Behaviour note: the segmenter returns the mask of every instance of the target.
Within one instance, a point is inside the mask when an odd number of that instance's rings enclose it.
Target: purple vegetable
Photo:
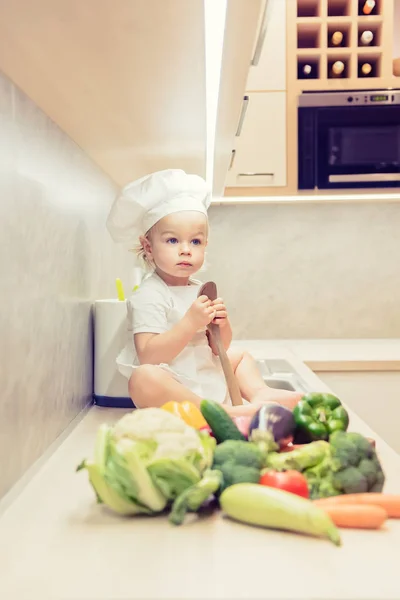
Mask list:
[[[288,409],[277,403],[267,403],[256,412],[251,421],[249,429],[249,440],[256,441],[271,441],[278,445],[283,441],[293,437],[295,429],[295,421],[292,412]]]

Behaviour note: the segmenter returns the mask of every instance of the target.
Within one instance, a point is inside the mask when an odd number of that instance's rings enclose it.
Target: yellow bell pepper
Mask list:
[[[207,423],[203,416],[201,412],[196,405],[188,401],[180,402],[174,401],[170,401],[160,407],[169,412],[178,416],[183,420],[190,426],[196,429],[200,429],[204,427],[207,427]]]

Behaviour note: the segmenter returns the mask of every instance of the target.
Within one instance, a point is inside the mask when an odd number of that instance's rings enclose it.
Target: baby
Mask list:
[[[266,385],[251,354],[231,348],[232,332],[227,309],[222,298],[212,301],[206,296],[197,296],[202,283],[193,277],[203,267],[209,234],[207,211],[211,199],[204,181],[200,176],[187,174],[178,168],[154,173],[128,185],[116,199],[109,215],[107,226],[114,240],[128,243],[139,242],[138,253],[144,260],[150,272],[128,301],[128,315],[132,337],[117,359],[119,369],[129,380],[129,393],[135,405],[140,408],[161,405],[169,401],[191,401],[197,405],[205,398],[220,402],[230,415],[251,415],[266,401],[275,401],[293,409],[303,394],[272,389]],[[232,406],[217,351],[207,333],[207,325],[212,322],[219,326],[222,340],[232,365],[244,402],[242,406]]]

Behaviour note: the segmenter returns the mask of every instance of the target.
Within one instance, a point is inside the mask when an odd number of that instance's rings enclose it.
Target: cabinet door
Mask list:
[[[249,93],[244,101],[230,166],[225,183],[226,186],[239,187],[265,186],[276,187],[286,186],[286,93],[282,92]]]
[[[258,34],[255,45],[253,59],[257,60],[257,56],[259,56],[257,65],[251,64],[247,81],[246,89],[250,91],[255,90],[286,90],[286,0],[264,0],[264,6],[262,11]],[[263,42],[263,35],[265,31],[265,36]]]

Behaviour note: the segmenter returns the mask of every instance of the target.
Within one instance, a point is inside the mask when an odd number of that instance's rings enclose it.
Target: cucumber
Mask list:
[[[221,443],[227,440],[246,440],[245,436],[241,433],[236,425],[221,405],[215,402],[208,400],[202,400],[200,407],[201,412],[211,429],[217,443]]]
[[[327,513],[307,499],[286,491],[252,483],[239,483],[231,486],[223,491],[219,499],[221,507],[228,517],[244,523],[274,529],[291,531],[328,539],[337,546],[341,546],[341,538],[338,530]]]

